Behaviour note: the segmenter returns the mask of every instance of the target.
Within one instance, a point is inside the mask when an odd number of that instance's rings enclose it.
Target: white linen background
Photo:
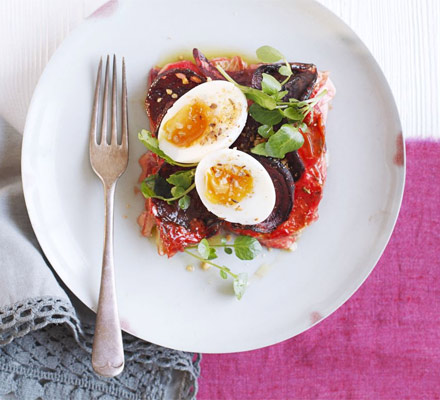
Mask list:
[[[390,84],[400,113],[404,138],[440,138],[440,82],[439,78],[440,40],[440,0],[318,0],[345,21],[361,38],[377,60]],[[27,111],[33,91],[46,64],[58,46],[71,30],[108,0],[0,0],[0,138],[23,132]],[[60,290],[54,279],[48,277],[47,284],[29,289],[31,296],[55,294]],[[0,293],[0,305],[15,300],[23,288],[17,287],[15,293]],[[12,395],[3,398],[12,399]],[[19,157],[18,150],[14,156]]]
[[[440,103],[439,99],[440,87],[439,73],[440,45],[440,1],[434,0],[318,0],[344,20],[361,38],[376,58],[391,86],[400,114],[405,138],[415,138],[440,137]],[[0,115],[21,133],[23,131],[27,109],[34,89],[40,75],[50,57],[69,32],[96,9],[108,0],[0,0]]]

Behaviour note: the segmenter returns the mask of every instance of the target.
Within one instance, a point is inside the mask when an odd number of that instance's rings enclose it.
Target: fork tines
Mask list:
[[[110,56],[108,55],[106,61],[104,84],[104,89],[102,110],[101,133],[98,137],[97,132],[99,105],[100,93],[101,89],[102,59],[100,60],[98,68],[92,113],[92,118],[90,132],[90,143],[98,146],[102,144],[106,145],[116,145],[128,147],[128,127],[127,104],[126,71],[125,66],[125,59],[122,57],[122,88],[121,111],[121,138],[118,144],[117,109],[117,74],[116,55],[113,56],[112,87],[111,118],[111,129],[110,142],[107,138],[108,127],[107,129],[108,119],[108,101],[110,62]]]

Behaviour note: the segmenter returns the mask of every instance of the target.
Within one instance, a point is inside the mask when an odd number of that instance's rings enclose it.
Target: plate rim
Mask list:
[[[259,349],[273,345],[294,337],[307,331],[329,317],[346,303],[358,290],[365,282],[377,265],[385,250],[388,245],[395,228],[400,213],[405,190],[406,176],[406,145],[402,130],[400,115],[396,103],[395,98],[388,81],[374,56],[354,30],[329,8],[315,0],[309,2],[322,11],[328,13],[347,29],[356,40],[356,46],[361,46],[364,53],[368,56],[370,63],[374,66],[376,75],[380,78],[381,86],[390,98],[386,101],[394,110],[395,123],[399,127],[402,143],[402,152],[401,178],[397,181],[400,186],[398,190],[399,196],[394,198],[396,203],[396,212],[386,238],[378,250],[378,255],[369,270],[352,291],[348,291],[333,309],[319,320],[311,324],[297,333],[291,333],[267,342],[263,345],[251,346],[224,351],[200,349],[176,349],[179,350],[193,352],[202,352],[208,354],[235,353]],[[71,290],[66,282],[64,274],[59,272],[55,266],[56,260],[43,232],[44,228],[38,221],[38,215],[34,214],[32,204],[33,196],[27,188],[28,164],[27,155],[31,153],[28,149],[30,147],[32,126],[35,111],[38,107],[38,102],[44,83],[53,67],[55,55],[60,53],[71,40],[82,30],[83,26],[94,22],[91,16],[84,20],[67,35],[52,55],[39,78],[31,99],[26,117],[21,153],[21,178],[25,203],[29,218],[37,240],[52,270],[69,290],[68,298],[72,295],[94,313],[96,312]],[[124,327],[124,331],[143,340],[153,343],[151,340],[142,338]],[[155,343],[160,346],[164,344]]]

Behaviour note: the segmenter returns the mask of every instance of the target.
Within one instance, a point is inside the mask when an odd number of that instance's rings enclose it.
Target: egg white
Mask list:
[[[196,189],[202,202],[208,210],[217,216],[229,222],[238,223],[245,225],[253,225],[264,221],[271,213],[274,207],[276,198],[275,188],[272,180],[269,174],[259,161],[248,154],[235,149],[224,149],[210,153],[201,160],[196,169],[195,176],[195,181]],[[248,170],[253,179],[253,192],[236,204],[230,205],[225,205],[212,203],[206,196],[207,190],[206,175],[210,168],[218,163],[243,166]]]
[[[243,93],[232,83],[225,81],[209,81],[195,87],[179,98],[167,112],[164,117],[159,128],[158,136],[159,146],[161,150],[174,160],[183,163],[194,163],[199,161],[207,154],[213,151],[229,147],[239,136],[245,125],[247,117],[247,100]],[[196,99],[203,102],[208,105],[215,104],[216,108],[212,111],[217,117],[217,123],[215,128],[210,128],[217,132],[215,140],[201,141],[195,143],[188,147],[179,147],[167,140],[165,132],[163,128],[168,121],[176,115],[182,107],[192,103]],[[231,108],[232,103],[236,109],[235,118],[231,118],[231,113],[226,112]]]

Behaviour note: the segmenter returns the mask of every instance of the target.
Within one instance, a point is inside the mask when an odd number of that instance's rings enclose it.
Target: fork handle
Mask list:
[[[92,350],[92,366],[96,373],[105,377],[113,377],[121,373],[124,367],[124,355],[121,330],[116,299],[114,272],[113,247],[113,221],[114,195],[116,183],[108,184],[104,182],[105,206],[105,229],[103,258],[100,289],[96,321],[95,332]]]

